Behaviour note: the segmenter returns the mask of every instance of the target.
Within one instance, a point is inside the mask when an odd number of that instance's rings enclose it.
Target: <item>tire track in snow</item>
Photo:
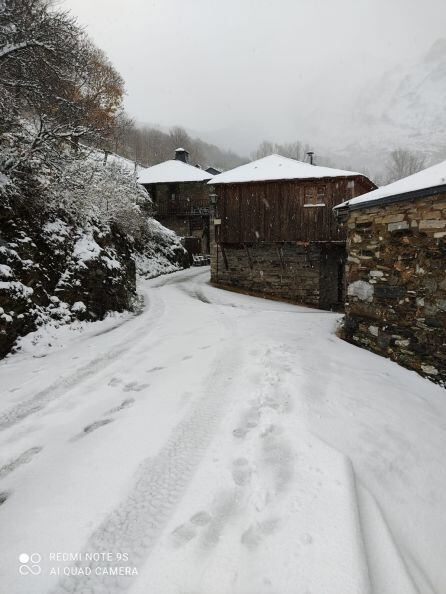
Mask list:
[[[128,335],[109,351],[91,360],[84,366],[78,369],[66,377],[58,379],[49,386],[0,414],[0,432],[14,425],[30,415],[40,411],[48,404],[64,395],[69,391],[108,366],[120,357],[135,349],[140,341],[158,324],[164,312],[165,307],[163,302],[157,299],[154,303],[150,302],[147,310],[138,316],[139,324],[131,334],[131,340]],[[143,324],[140,317],[146,318]]]
[[[217,357],[214,370],[209,376],[204,386],[204,393],[173,431],[167,442],[157,456],[148,458],[140,466],[132,490],[128,496],[92,534],[84,550],[91,552],[129,553],[129,561],[120,565],[136,566],[140,570],[144,562],[183,495],[201,459],[208,447],[224,414],[230,399],[228,389],[232,380],[227,374],[232,373],[239,360],[239,348],[235,347],[221,357]],[[89,566],[91,570],[91,576],[74,576],[63,579],[53,593],[61,594],[61,592],[99,594],[112,594],[126,590],[132,585],[133,581],[130,577],[95,576],[95,568],[105,564],[92,562]]]

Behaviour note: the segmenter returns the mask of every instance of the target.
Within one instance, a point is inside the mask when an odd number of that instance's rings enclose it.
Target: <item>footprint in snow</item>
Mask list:
[[[257,548],[265,538],[275,533],[278,529],[281,521],[277,518],[270,518],[268,519],[250,526],[241,536],[241,543],[246,546],[249,550],[253,550]]]
[[[95,430],[100,428],[98,427],[103,427],[104,425],[108,425],[109,423],[113,423],[113,419],[102,419],[99,421],[94,421],[94,423],[90,423],[90,425],[86,425],[84,428],[84,433],[90,433],[93,431],[97,431]]]
[[[237,428],[233,430],[233,436],[239,439],[243,439],[246,435],[248,431],[244,428]]]
[[[139,384],[136,381],[132,382],[126,383],[123,389],[126,392],[130,391],[134,391],[138,392],[143,390],[148,387],[149,387],[149,384]]]
[[[43,448],[39,446],[35,446],[25,451],[16,458],[12,460],[8,463],[0,467],[0,478],[2,478],[17,468],[22,465],[30,462],[34,456],[38,454]]]
[[[122,380],[119,378],[114,377],[112,378],[111,378],[108,384],[110,386],[114,386],[118,385],[122,383]]]
[[[108,419],[104,419],[96,421],[84,427],[82,432],[80,434],[76,435],[69,440],[73,442],[78,440],[93,432],[94,431],[103,426],[113,422],[113,419],[112,419],[106,418]]]
[[[2,491],[4,492],[0,492],[0,505],[4,504],[6,502],[10,495],[10,493],[6,491]]]
[[[200,526],[204,526],[208,524],[211,520],[211,518],[210,514],[205,511],[200,511],[196,513],[190,518],[190,522],[195,525]]]
[[[197,536],[197,531],[206,526],[211,522],[212,518],[210,514],[205,511],[199,511],[192,515],[188,522],[181,524],[174,529],[171,534],[172,543],[177,548],[183,546]]]
[[[172,542],[175,547],[178,548],[184,545],[191,540],[196,536],[196,532],[193,526],[186,524],[180,524],[171,534]]]
[[[205,350],[211,347],[211,345],[207,345],[199,347],[200,350]]]
[[[113,422],[113,419],[104,419],[102,420],[96,421],[86,426],[85,426],[83,430],[84,434],[88,434],[103,426]]]
[[[150,373],[162,370],[165,368],[162,366],[156,366],[150,369],[146,370],[146,373]]]
[[[241,421],[240,426],[233,430],[234,437],[243,439],[250,430],[254,428],[259,424],[260,418],[260,411],[257,406],[253,406],[245,412]]]
[[[245,458],[238,458],[233,462],[232,469],[232,477],[236,485],[243,486],[247,485],[249,482],[252,474],[252,470],[247,459]]]
[[[270,430],[265,431],[261,436],[263,440],[263,465],[272,473],[276,493],[280,493],[286,490],[290,484],[294,471],[294,454],[292,449],[288,443],[283,437],[281,428],[271,425]]]
[[[124,400],[118,405],[109,410],[106,414],[113,414],[131,406],[134,404],[135,400],[134,398],[129,398]]]
[[[188,355],[186,357],[185,355],[182,359],[182,361],[189,360],[193,358],[192,356]]]

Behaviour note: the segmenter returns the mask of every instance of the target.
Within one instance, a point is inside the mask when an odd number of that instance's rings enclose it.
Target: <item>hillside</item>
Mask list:
[[[4,174],[0,179],[0,223],[1,227],[0,266],[0,358],[13,348],[17,339],[44,324],[58,326],[77,320],[97,320],[114,311],[134,310],[138,305],[136,290],[137,272],[147,278],[179,269],[186,265],[185,252],[177,236],[150,217],[151,203],[145,191],[137,185],[135,178],[117,156],[106,165],[96,160],[97,152],[66,162],[63,178],[54,180],[45,178],[46,190],[20,187]]]
[[[446,39],[438,39],[426,53],[417,60],[401,64],[359,90],[358,95],[352,98],[350,107],[342,114],[337,114],[325,127],[324,137],[317,137],[317,142],[326,147],[334,160],[340,163],[348,163],[357,168],[366,167],[370,172],[377,173],[384,170],[389,153],[398,147],[426,154],[428,164],[444,159],[446,155],[446,137],[444,133],[446,122],[446,104],[444,100],[446,93]]]
[[[72,17],[44,0],[24,0],[20,2],[0,3],[0,65],[2,74],[0,87],[0,357],[9,353],[18,338],[46,323],[61,325],[76,320],[98,320],[112,312],[137,309],[138,303],[136,292],[136,269],[148,277],[178,269],[183,265],[185,251],[176,235],[153,221],[151,200],[144,189],[137,184],[133,164],[113,154],[104,159],[104,153],[85,147],[102,146],[118,133],[124,93],[124,81],[103,52],[92,43]]]
[[[167,130],[155,125],[137,124],[132,122],[120,136],[113,149],[128,159],[145,167],[152,166],[172,158],[176,148],[183,147],[190,151],[190,163],[199,165],[204,169],[210,166],[223,170],[231,169],[247,162],[245,158],[241,157],[233,151],[220,148],[216,145],[206,141],[181,127],[173,127]]]

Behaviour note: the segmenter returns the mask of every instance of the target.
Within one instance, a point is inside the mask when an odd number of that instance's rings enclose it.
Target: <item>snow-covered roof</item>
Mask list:
[[[446,185],[446,161],[443,162],[387,185],[381,187],[368,193],[344,202],[334,208],[340,208],[353,206],[357,207],[363,203],[368,203],[402,195]]]
[[[313,165],[289,158],[276,154],[268,156],[238,167],[215,176],[209,183],[215,184],[226,183],[237,183],[276,180],[297,179],[306,179],[336,177],[354,176],[363,175],[358,173]]]
[[[179,160],[169,160],[148,168],[141,170],[138,177],[138,182],[141,184],[166,183],[205,181],[211,179],[213,175],[197,167],[185,163]]]

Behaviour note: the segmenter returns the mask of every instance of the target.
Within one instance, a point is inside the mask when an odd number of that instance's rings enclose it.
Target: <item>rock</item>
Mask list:
[[[446,227],[446,220],[427,219],[429,220],[424,220],[420,221],[419,226],[420,229],[438,229]]]
[[[355,297],[362,301],[366,301],[371,302],[373,298],[374,290],[374,286],[366,281],[359,280],[352,283],[348,286],[348,295]]]
[[[389,232],[393,232],[408,229],[410,224],[406,221],[402,221],[400,222],[396,222],[388,224],[387,229],[388,227]]]
[[[404,286],[386,285],[380,285],[376,284],[375,287],[375,297],[381,299],[389,299],[393,300],[395,299],[399,299],[404,296],[406,292],[406,288]]]
[[[438,375],[438,369],[435,367],[431,365],[422,364],[421,367],[422,371],[427,374],[430,375]]]

